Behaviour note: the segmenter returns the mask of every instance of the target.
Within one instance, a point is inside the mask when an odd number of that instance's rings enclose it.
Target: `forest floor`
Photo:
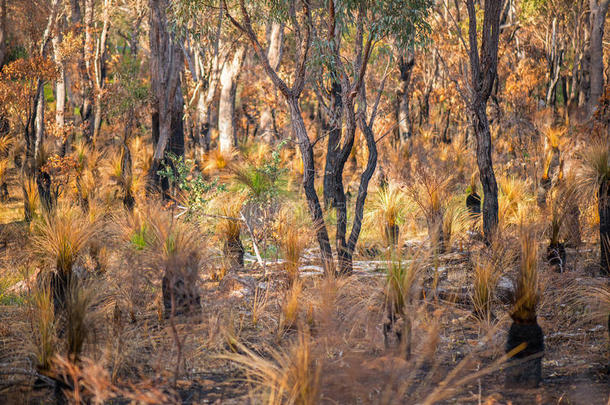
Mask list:
[[[287,325],[283,313],[290,291],[281,260],[267,262],[263,270],[249,253],[244,268],[228,272],[221,281],[213,251],[201,280],[202,312],[194,316],[163,320],[156,300],[141,303],[135,312],[119,314],[120,333],[108,332],[117,322],[116,310],[100,307],[101,317],[82,356],[113,369],[112,383],[141,393],[154,391],[167,396],[169,403],[200,404],[206,403],[225,404],[260,403],[251,377],[230,358],[245,353],[245,347],[267,361],[279,352],[294,356],[290,350],[304,324],[314,345],[308,350],[319,366],[319,403],[401,403],[401,395],[421,404],[440,387],[446,387],[441,399],[433,403],[464,404],[610,404],[610,343],[606,320],[589,317],[578,296],[585,290],[608,281],[596,273],[597,245],[586,243],[577,250],[569,248],[567,268],[560,274],[541,264],[542,299],[537,319],[545,334],[542,384],[538,389],[514,390],[505,389],[502,366],[492,367],[477,378],[470,378],[504,355],[504,343],[511,320],[508,315],[516,270],[513,266],[503,274],[498,283],[494,313],[487,321],[474,318],[471,297],[472,275],[469,270],[474,253],[484,248],[481,243],[466,237],[449,253],[440,255],[424,270],[421,296],[413,308],[413,354],[409,361],[397,347],[384,345],[383,324],[385,317],[384,292],[388,262],[381,251],[375,258],[357,257],[352,277],[325,281],[315,248],[307,251],[299,269],[302,287],[298,294],[297,321]],[[33,334],[27,292],[37,270],[24,277],[23,270],[36,262],[27,223],[15,221],[23,206],[15,196],[2,209],[0,245],[0,404],[54,403],[55,394],[48,388],[34,388],[35,379]],[[110,272],[101,276],[109,286],[119,270],[134,271],[140,264],[123,262],[118,251],[110,260]],[[116,395],[105,403],[130,403],[126,396]],[[419,240],[404,244],[412,251],[424,242]],[[175,374],[179,345],[182,359],[179,374]],[[147,297],[159,296],[159,287],[152,287]]]

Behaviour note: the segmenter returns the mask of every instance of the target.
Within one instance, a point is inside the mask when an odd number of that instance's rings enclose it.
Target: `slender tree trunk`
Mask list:
[[[610,1],[610,0],[590,0],[590,45],[589,49],[590,55],[590,94],[588,106],[588,111],[589,115],[593,114],[597,107],[600,99],[603,93],[604,83],[603,41],[605,21]]]
[[[94,43],[93,29],[94,11],[94,0],[84,0],[84,25],[85,33],[84,48],[81,67],[82,75],[82,104],[80,110],[81,119],[83,124],[83,128],[85,140],[89,143],[93,143],[94,127],[94,89],[95,87],[93,73],[93,64],[95,48]]]
[[[7,0],[1,0],[0,3],[0,71],[5,63],[6,55],[6,33],[7,27],[6,23],[7,17]]]
[[[483,228],[486,241],[490,244],[498,226],[498,191],[492,161],[492,150],[491,135],[486,110],[486,106],[492,90],[497,73],[499,30],[499,22],[502,5],[502,0],[484,0],[484,16],[480,54],[478,45],[476,12],[473,0],[467,0],[467,6],[469,18],[469,55],[471,74],[470,83],[469,108],[477,145],[477,161],[479,169],[479,173],[484,195],[483,210]]]
[[[269,46],[267,52],[268,59],[271,66],[274,70],[278,70],[280,65],[283,48],[284,27],[282,23],[277,22],[273,22],[270,31]],[[278,136],[275,132],[274,116],[270,105],[266,103],[261,114],[259,127],[261,132],[262,137],[265,142],[269,143]]]
[[[398,109],[398,124],[400,144],[404,146],[412,135],[412,124],[410,119],[409,94],[409,86],[415,61],[413,53],[410,51],[406,57],[400,56],[399,61],[400,81],[399,79],[399,89],[397,93],[398,101],[397,105]]]
[[[66,79],[65,64],[61,57],[59,48],[59,44],[61,41],[61,36],[57,35],[52,40],[55,62],[58,68],[58,73],[57,80],[55,84],[56,114],[55,113],[56,124],[59,129],[62,130],[64,126],[65,105],[66,95]]]
[[[220,76],[220,86],[221,84],[219,107],[219,120],[218,124],[219,130],[219,151],[226,152],[237,147],[235,121],[235,101],[237,82],[245,56],[245,47],[239,47],[235,52],[231,61],[226,61]]]
[[[167,26],[166,10],[168,6],[168,0],[149,0],[150,12],[150,50],[151,88],[153,99],[151,103],[152,111],[153,135],[154,147],[153,160],[148,175],[148,187],[151,191],[156,190],[160,186],[166,191],[166,184],[161,184],[158,172],[165,159],[170,143],[178,145],[169,147],[178,150],[183,147],[182,117],[183,101],[180,86],[180,74],[183,68],[183,55],[180,46],[176,44]]]
[[[325,224],[322,209],[315,188],[315,169],[313,151],[313,147],[309,139],[300,108],[298,98],[290,96],[287,100],[290,109],[291,125],[294,136],[299,144],[304,169],[303,172],[303,186],[308,205],[312,218],[317,240],[321,249],[322,260],[325,272],[327,274],[334,273],[334,268],[333,255],[327,230]]]
[[[547,60],[549,65],[549,84],[547,88],[546,101],[546,105],[556,107],[556,90],[558,82],[560,78],[562,61],[563,59],[563,49],[558,49],[557,38],[557,19],[553,18],[552,27],[550,51],[547,56]]]
[[[342,130],[343,105],[342,100],[342,91],[341,86],[337,80],[333,80],[331,84],[330,95],[330,115],[325,131],[328,138],[325,168],[323,182],[323,193],[325,208],[330,208],[335,207],[337,203],[336,198],[338,162],[340,149],[339,145],[341,140]]]
[[[106,71],[106,44],[110,20],[110,8],[112,5],[112,0],[104,0],[102,14],[103,18],[102,29],[98,39],[95,54],[94,65],[95,91],[93,125],[93,138],[92,140],[94,144],[98,136],[101,125],[102,113],[102,98],[105,85]]]

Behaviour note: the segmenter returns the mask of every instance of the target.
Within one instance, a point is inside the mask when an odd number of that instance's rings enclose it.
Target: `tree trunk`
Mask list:
[[[398,125],[400,142],[403,147],[412,135],[412,125],[409,114],[410,114],[409,101],[409,87],[412,73],[415,61],[413,53],[409,52],[406,58],[400,55],[399,64],[400,75],[399,86],[399,91],[397,92],[398,102]]]
[[[290,96],[287,100],[290,110],[291,123],[293,134],[299,145],[303,166],[303,186],[308,205],[312,218],[317,240],[321,249],[322,261],[324,269],[326,274],[334,273],[334,267],[333,256],[328,234],[325,224],[322,209],[315,188],[315,171],[313,151],[313,147],[309,139],[300,108],[298,98]]]
[[[283,48],[284,27],[282,23],[277,22],[273,22],[271,26],[269,37],[269,46],[267,52],[269,62],[272,68],[277,71],[280,65]],[[269,143],[278,136],[275,131],[274,116],[270,104],[266,102],[261,114],[259,127],[261,132],[262,137],[265,142]]]
[[[85,36],[84,50],[82,66],[82,103],[80,113],[83,124],[83,128],[85,140],[89,143],[93,143],[94,127],[94,93],[95,86],[93,74],[93,68],[94,52],[95,52],[93,31],[94,11],[94,0],[85,0],[84,20]]]
[[[245,55],[245,47],[240,46],[235,52],[231,61],[226,61],[220,76],[220,83],[221,87],[220,94],[218,118],[219,140],[219,150],[222,152],[227,152],[237,147],[236,129],[235,104],[237,83]]]
[[[57,35],[52,40],[54,55],[54,60],[58,68],[58,74],[55,86],[56,112],[55,114],[56,124],[59,129],[63,131],[64,124],[66,89],[66,80],[65,64],[61,57],[59,48],[59,44],[61,41],[61,35]]]
[[[519,323],[513,322],[509,331],[506,347],[507,353],[515,349],[519,346],[525,344],[524,348],[514,355],[506,368],[506,386],[510,388],[529,389],[538,387],[542,379],[542,358],[544,351],[544,338],[543,331],[535,320],[533,324],[527,323]]]
[[[325,207],[328,208],[336,207],[337,202],[335,196],[337,185],[337,169],[339,150],[339,144],[341,139],[342,129],[343,103],[342,105],[342,91],[341,86],[336,79],[331,82],[330,97],[330,116],[324,129],[328,138],[326,159],[323,183],[323,195]]]
[[[111,0],[104,0],[102,13],[103,15],[103,23],[101,32],[97,42],[95,54],[94,65],[95,91],[93,125],[93,142],[95,145],[95,140],[97,139],[101,125],[102,113],[102,98],[105,85],[106,71],[106,45],[107,37],[110,21],[110,14]]]
[[[603,43],[604,28],[606,16],[610,2],[610,0],[590,0],[590,45],[589,49],[590,55],[590,93],[588,107],[588,112],[590,116],[594,113],[598,105],[600,99],[603,93],[604,83]]]
[[[492,147],[490,130],[484,105],[479,104],[472,118],[473,119],[476,138],[476,148],[477,160],[483,192],[483,229],[486,240],[490,243],[498,224],[498,190],[492,160]]]
[[[6,22],[7,18],[7,4],[6,0],[1,0],[0,3],[0,63],[0,71],[4,65],[6,57],[6,33],[7,27]]]
[[[483,229],[486,242],[490,244],[496,231],[498,223],[498,191],[492,161],[492,150],[491,135],[486,110],[487,101],[490,96],[497,74],[499,31],[499,22],[502,5],[502,0],[484,0],[484,11],[483,32],[480,53],[478,48],[476,11],[473,0],[467,0],[467,6],[469,18],[469,55],[471,75],[470,81],[469,108],[477,145],[476,151],[480,177],[483,191]]]
[[[557,38],[557,19],[554,17],[552,24],[552,29],[550,51],[547,56],[547,60],[549,67],[549,83],[547,88],[546,101],[546,105],[556,107],[556,92],[557,84],[560,78],[562,59],[563,61],[563,49],[558,49]]]
[[[183,55],[180,46],[174,43],[174,39],[167,26],[166,10],[168,6],[168,0],[149,0],[150,10],[150,57],[152,104],[152,113],[154,150],[152,163],[148,175],[148,187],[150,191],[157,189],[162,186],[158,172],[166,156],[167,148],[170,143],[174,144],[171,148],[178,150],[183,149],[184,142],[183,137],[182,118],[183,102],[180,85],[180,74],[183,68]]]

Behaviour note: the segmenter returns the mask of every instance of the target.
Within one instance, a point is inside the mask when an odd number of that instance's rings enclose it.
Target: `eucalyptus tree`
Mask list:
[[[337,213],[336,247],[339,273],[348,274],[352,272],[352,258],[361,230],[363,211],[369,184],[377,163],[377,150],[373,127],[383,91],[378,91],[370,109],[365,84],[369,67],[382,44],[391,36],[403,42],[418,37],[428,29],[425,20],[429,4],[428,0],[389,0],[380,2],[368,0],[335,0],[323,1],[293,0],[271,2],[271,17],[286,22],[286,30],[294,36],[296,60],[292,71],[288,75],[292,80],[292,84],[272,66],[256,29],[256,22],[253,18],[258,2],[242,0],[232,3],[223,0],[222,4],[231,23],[247,37],[268,76],[288,104],[293,135],[299,147],[304,168],[303,187],[315,229],[326,273],[334,272],[335,268],[332,250],[320,201],[314,185],[316,170],[313,154],[313,144],[308,135],[300,105],[300,98],[314,69],[322,69],[322,78],[334,93],[334,102],[326,107],[334,119],[335,133],[330,150],[331,174],[334,178],[332,196]],[[367,165],[361,175],[355,203],[352,228],[347,238],[347,203],[342,179],[344,167],[355,144],[357,128],[364,136],[368,153]]]
[[[492,162],[492,143],[489,123],[486,110],[487,104],[497,77],[498,53],[500,26],[500,16],[503,6],[503,0],[485,0],[483,6],[483,21],[480,50],[478,45],[477,16],[474,0],[466,0],[468,15],[468,45],[467,49],[470,65],[470,78],[466,96],[467,104],[476,138],[476,154],[480,178],[484,194],[483,209],[483,228],[486,241],[490,242],[497,229],[498,223],[498,188]]]
[[[150,57],[152,110],[152,128],[154,147],[153,160],[148,175],[148,182],[149,188],[154,188],[162,182],[158,174],[159,170],[166,159],[166,153],[171,152],[177,155],[184,155],[184,136],[182,119],[184,102],[181,88],[180,75],[184,68],[182,48],[171,25],[171,21],[168,17],[169,7],[169,0],[149,0],[150,14]],[[168,185],[160,184],[164,189]]]
[[[603,94],[604,82],[603,39],[606,15],[610,4],[610,0],[590,0],[590,13],[589,17],[590,33],[589,55],[590,57],[590,93],[588,107],[589,116],[593,114],[599,104],[599,100]]]

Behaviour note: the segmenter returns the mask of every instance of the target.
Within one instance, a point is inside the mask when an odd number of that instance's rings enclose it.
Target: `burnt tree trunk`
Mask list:
[[[398,111],[398,126],[400,143],[403,145],[407,142],[412,135],[412,125],[410,117],[409,90],[413,68],[415,63],[414,55],[410,51],[406,57],[400,56],[398,64],[400,73],[399,88],[397,95],[398,101],[397,105]]]
[[[291,123],[293,133],[299,145],[303,166],[303,187],[316,234],[316,238],[319,244],[321,251],[323,265],[326,273],[334,272],[334,268],[333,255],[327,230],[325,225],[324,218],[320,202],[315,189],[315,171],[313,151],[313,147],[309,139],[300,108],[298,98],[290,96],[287,100],[290,111]]]
[[[471,75],[468,99],[468,106],[477,142],[476,153],[483,193],[483,227],[485,239],[490,244],[498,225],[498,190],[492,162],[492,149],[491,136],[486,109],[497,73],[499,34],[500,30],[499,23],[502,6],[502,0],[484,0],[484,16],[481,47],[480,52],[478,47],[476,14],[474,0],[468,0],[467,5],[469,20],[469,55]]]
[[[343,108],[342,101],[341,86],[337,80],[333,80],[331,85],[330,94],[330,116],[325,131],[328,137],[327,150],[323,183],[323,195],[326,209],[335,207],[337,202],[335,196],[337,184],[336,183],[336,177],[339,149],[339,144],[341,139]]]

